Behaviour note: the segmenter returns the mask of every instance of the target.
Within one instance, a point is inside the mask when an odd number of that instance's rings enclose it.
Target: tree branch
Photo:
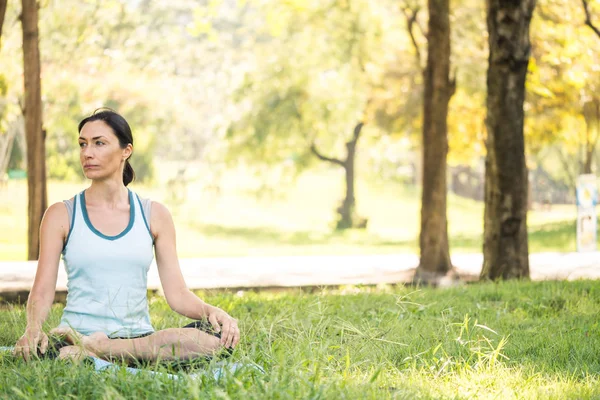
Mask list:
[[[364,122],[360,121],[355,127],[353,133],[353,138],[352,142],[356,143],[361,133],[362,129],[364,125]]]
[[[600,30],[592,23],[589,9],[587,0],[582,0],[583,7],[586,15],[585,24],[591,28],[596,34],[600,39]]]
[[[322,161],[324,161],[339,165],[345,168],[345,163],[341,160],[338,159],[325,156],[318,151],[315,144],[313,143],[310,148],[310,149],[314,155]]]
[[[415,23],[420,27],[417,20],[418,13],[420,9],[417,5],[415,8],[404,8],[402,11],[406,18],[408,31],[410,38],[416,53],[417,64],[421,69],[421,56],[420,47],[416,40],[414,32],[414,27]]]
[[[595,120],[596,130],[596,134],[593,140],[592,139],[591,147],[592,151],[594,151],[597,145],[598,141],[600,137],[600,104],[599,100],[596,98],[592,101],[594,105]]]

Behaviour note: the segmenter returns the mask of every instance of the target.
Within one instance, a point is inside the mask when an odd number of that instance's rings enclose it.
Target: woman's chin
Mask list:
[[[88,179],[97,179],[99,178],[101,174],[100,175],[98,171],[90,170],[84,170],[84,176]]]

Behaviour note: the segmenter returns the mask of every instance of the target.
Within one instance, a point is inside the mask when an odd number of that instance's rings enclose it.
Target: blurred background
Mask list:
[[[426,2],[415,0],[226,0],[161,2],[145,0],[41,0],[39,12],[43,121],[45,131],[49,204],[69,198],[86,187],[79,162],[77,123],[99,107],[111,107],[123,115],[133,128],[135,151],[131,161],[138,178],[131,187],[143,196],[165,203],[173,213],[178,232],[178,250],[181,257],[268,255],[418,253],[421,159],[423,75],[426,53]],[[580,4],[558,0],[538,0],[531,26],[532,55],[527,82],[525,133],[530,184],[529,251],[576,251],[575,188],[578,174],[596,172],[599,160],[597,144],[600,133],[600,39],[585,23],[585,13]],[[452,72],[457,85],[449,110],[448,220],[451,252],[482,252],[487,56],[487,33],[484,1],[462,0],[451,7],[452,39]],[[2,29],[0,62],[0,260],[27,259],[27,194],[25,137],[23,125],[23,61],[19,3],[10,2]],[[355,185],[356,223],[346,227],[339,216],[348,178]],[[590,10],[600,15],[600,3],[590,2]],[[343,166],[354,159],[352,172]]]

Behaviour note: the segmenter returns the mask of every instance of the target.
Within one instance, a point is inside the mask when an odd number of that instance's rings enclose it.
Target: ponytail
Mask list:
[[[123,182],[125,186],[126,186],[134,180],[135,180],[135,173],[133,169],[128,160],[126,160],[123,172]]]

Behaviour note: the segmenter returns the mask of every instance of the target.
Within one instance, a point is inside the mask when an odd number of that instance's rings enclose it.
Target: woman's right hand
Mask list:
[[[48,337],[41,328],[30,328],[28,327],[25,332],[15,344],[14,355],[23,357],[27,361],[31,360],[32,355],[37,357],[37,350],[39,346],[41,354],[45,354],[48,347]]]

